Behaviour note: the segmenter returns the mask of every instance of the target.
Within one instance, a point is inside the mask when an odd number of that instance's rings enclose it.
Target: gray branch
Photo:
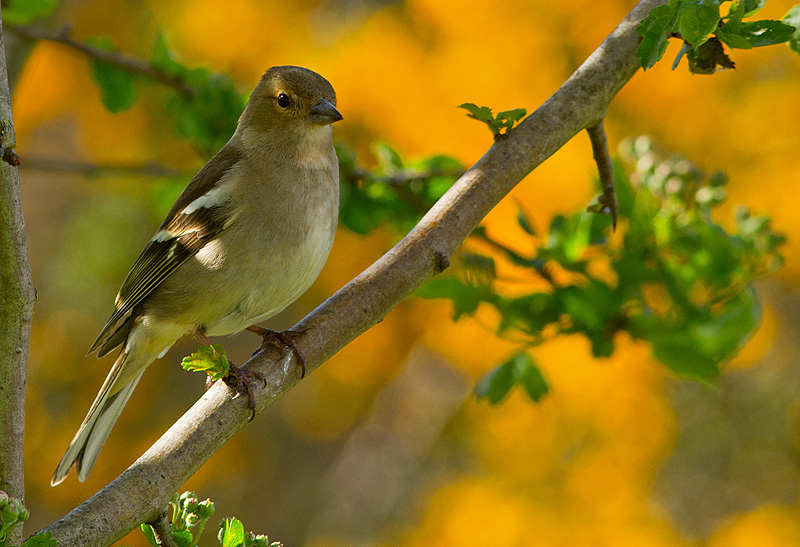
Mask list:
[[[0,147],[3,151],[3,160],[0,164],[0,322],[0,426],[0,489],[17,498],[24,498],[23,454],[25,394],[28,350],[32,312],[35,296],[28,257],[20,195],[18,169],[8,158],[14,159],[15,140],[2,29],[0,22]],[[10,538],[11,544],[18,544],[21,532],[15,530]]]
[[[635,28],[651,8],[666,0],[642,0],[592,55],[555,94],[508,135],[497,140],[484,156],[468,170],[410,233],[390,251],[305,318],[293,329],[306,332],[296,341],[305,358],[308,374],[355,338],[381,320],[398,303],[445,266],[452,254],[488,212],[525,176],[579,132],[598,123],[611,100],[639,68],[635,52],[640,40]],[[140,523],[154,520],[175,491],[218,449],[249,421],[246,398],[232,398],[232,391],[219,381],[140,458],[118,478],[59,521],[46,528],[59,542],[60,547],[110,545]],[[268,386],[255,392],[258,413],[300,381],[300,368],[281,358],[276,348],[268,347],[254,356],[246,365],[265,374]]]

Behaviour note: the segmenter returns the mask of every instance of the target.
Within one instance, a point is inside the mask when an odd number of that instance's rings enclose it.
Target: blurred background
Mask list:
[[[708,172],[721,168],[730,176],[728,203],[718,211],[720,224],[730,226],[732,206],[744,202],[789,236],[784,269],[758,286],[765,308],[761,329],[712,386],[678,379],[652,358],[647,345],[621,338],[611,359],[595,360],[582,336],[561,337],[534,350],[551,392],[537,405],[517,391],[499,407],[476,401],[471,391],[476,379],[516,349],[470,317],[454,324],[449,302],[408,299],[242,430],[184,486],[216,502],[216,518],[238,516],[247,528],[290,546],[398,545],[402,546],[651,545],[800,545],[800,223],[797,219],[800,168],[800,58],[783,45],[734,53],[737,69],[703,77],[669,67],[679,46],[672,44],[664,61],[633,79],[612,103],[605,122],[612,151],[623,138],[647,133],[663,147],[684,153]],[[205,160],[165,122],[162,88],[144,85],[134,108],[116,115],[104,110],[84,56],[51,41],[22,46],[6,36],[12,67],[13,109],[22,164],[20,174],[32,269],[38,296],[31,342],[26,440],[27,535],[58,519],[122,472],[203,393],[203,377],[182,371],[178,362],[198,345],[186,339],[148,370],[112,433],[89,480],[49,487],[52,473],[114,360],[84,356],[108,316],[121,281],[180,190]],[[363,164],[373,162],[371,143],[385,140],[410,159],[444,152],[471,166],[491,144],[490,133],[455,106],[467,101],[501,110],[524,107],[531,111],[551,95],[635,5],[633,0],[586,1],[300,0],[291,3],[268,0],[65,0],[44,26],[70,26],[73,38],[107,35],[124,51],[147,59],[159,28],[184,63],[230,74],[242,91],[250,91],[266,68],[280,64],[303,65],[324,75],[335,87],[344,121],[334,127],[334,139],[355,148]],[[542,230],[553,216],[583,209],[597,192],[589,139],[582,133],[544,163],[512,192]],[[396,236],[382,231],[363,237],[341,229],[320,279],[297,303],[266,326],[283,329],[292,325],[390,248]],[[493,234],[513,246],[516,207],[507,198],[485,219]],[[223,340],[235,363],[244,362],[260,341],[250,333]],[[782,19],[795,0],[768,0],[762,17]],[[120,543],[135,546],[146,544],[137,529]],[[201,544],[216,545],[214,521]]]

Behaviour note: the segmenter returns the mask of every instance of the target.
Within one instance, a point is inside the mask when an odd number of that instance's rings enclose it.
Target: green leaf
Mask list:
[[[529,235],[534,236],[536,235],[533,225],[529,219],[526,213],[518,201],[516,203],[518,212],[517,217],[517,221],[522,230]]]
[[[633,318],[637,328],[637,335],[650,341],[654,356],[679,375],[706,381],[719,375],[719,364],[730,358],[742,347],[759,323],[761,314],[759,304],[753,288],[749,287],[739,295],[726,303],[723,309],[712,314],[700,311],[694,312],[685,325],[672,326],[653,318]]]
[[[231,518],[223,519],[220,524],[220,531],[218,537],[222,546],[223,547],[240,547],[244,542],[245,536],[243,524],[237,519],[235,517]]]
[[[646,70],[652,67],[656,62],[662,58],[667,49],[669,34],[677,31],[679,14],[677,9],[678,3],[673,0],[668,4],[657,6],[650,11],[647,17],[637,26],[637,32],[643,39],[636,52],[642,67]]]
[[[22,547],[57,547],[58,543],[56,539],[52,537],[52,532],[46,532],[44,533],[40,533],[29,538],[23,542]],[[5,9],[3,14],[5,17]]]
[[[681,4],[679,10],[679,27],[682,38],[693,46],[696,47],[705,42],[709,35],[717,28],[720,18],[718,4],[712,0],[684,0]]]
[[[143,522],[140,526],[140,528],[147,542],[153,547],[159,547],[158,543],[155,536],[152,526]]]
[[[574,325],[580,328],[582,332],[597,333],[602,332],[606,327],[607,321],[616,315],[621,304],[619,299],[608,285],[591,278],[585,285],[579,286],[574,285],[558,288],[554,293],[554,297],[560,302],[564,312],[568,314]]]
[[[382,168],[384,173],[391,173],[403,169],[403,162],[398,152],[385,142],[379,142],[374,145],[373,149],[379,164]]]
[[[475,387],[475,394],[478,399],[487,399],[492,404],[497,404],[503,400],[508,394],[515,383],[514,370],[514,364],[513,359],[493,369],[483,376],[478,382]]]
[[[199,371],[205,372],[215,381],[225,377],[229,371],[229,363],[224,348],[218,344],[212,344],[205,346],[201,346],[197,352],[183,358],[181,365],[185,370],[194,372]]]
[[[508,131],[520,120],[527,114],[527,110],[523,108],[519,108],[511,110],[499,112],[496,117],[496,122],[498,126],[498,129],[504,128]]]
[[[496,268],[494,258],[475,253],[464,252],[460,256],[461,262],[468,275],[472,277],[478,277],[482,279],[492,279],[496,277]]]
[[[166,37],[162,29],[159,29],[154,38],[151,59],[152,63],[154,66],[163,70],[172,60],[172,55],[166,41]]]
[[[496,298],[491,301],[502,315],[497,331],[502,332],[513,327],[527,333],[539,333],[548,325],[557,323],[563,312],[559,302],[549,293],[540,292],[513,298]]]
[[[416,290],[413,294],[418,297],[429,299],[447,298],[452,300],[454,308],[454,320],[458,320],[463,314],[470,314],[477,310],[479,304],[484,300],[487,295],[487,289],[468,285],[456,278],[450,277],[438,277],[429,281]]]
[[[189,530],[185,529],[178,530],[174,530],[172,533],[174,539],[178,547],[191,547],[194,541],[193,534]]]
[[[798,54],[800,54],[800,3],[791,9],[783,19],[783,22],[794,27],[795,30],[791,38],[788,42],[789,47]]]
[[[741,3],[743,7],[744,17],[749,17],[753,15],[761,9],[762,9],[766,2],[766,0],[743,0]]]
[[[652,346],[652,351],[654,356],[674,372],[683,377],[701,380],[709,380],[717,377],[720,372],[716,361],[698,351],[696,342],[690,338],[681,330],[661,330],[648,338]]]
[[[154,67],[172,76],[183,76],[187,73],[189,69],[180,63],[175,61],[173,53],[167,44],[166,37],[163,30],[159,29],[154,39],[151,57],[151,61]]]
[[[534,402],[538,402],[541,398],[549,392],[549,388],[541,372],[530,357],[526,354],[520,354],[525,356],[521,359],[528,359],[522,367],[519,382],[523,387],[528,395]]]
[[[242,111],[246,102],[246,97],[238,92],[230,78],[222,74],[213,74],[205,69],[191,69],[182,74],[185,82],[196,90],[190,97],[179,93],[173,96],[167,101],[167,109],[173,120],[176,131],[180,137],[192,140],[193,144],[203,153],[209,156],[221,148],[228,141],[235,130],[238,118]]]
[[[683,56],[690,51],[691,51],[692,47],[688,42],[684,42],[675,59],[672,66],[672,70],[675,70],[679,64],[680,61]]]
[[[728,30],[735,31],[741,24],[746,12],[747,2],[734,2],[731,6],[724,22],[727,31]]]
[[[590,335],[591,350],[594,358],[609,358],[613,354],[614,346],[613,339],[605,332],[600,332]]]
[[[475,388],[475,394],[478,399],[487,399],[492,404],[498,404],[506,397],[515,384],[520,384],[528,395],[533,401],[538,402],[549,390],[547,383],[532,358],[525,352],[519,352],[506,362],[490,371],[479,380]]]
[[[458,108],[462,108],[467,110],[469,112],[468,116],[475,119],[485,123],[488,123],[493,120],[492,109],[488,107],[480,107],[472,103],[464,103],[458,106]]]
[[[743,36],[734,32],[729,30],[727,26],[718,28],[715,34],[719,39],[731,48],[742,49],[752,49],[753,45]]]
[[[361,188],[342,185],[341,190],[339,220],[346,228],[358,234],[368,234],[386,222],[388,218],[386,210],[376,205]]]
[[[526,115],[526,110],[521,108],[501,112],[496,116],[492,116],[492,109],[488,107],[479,107],[473,103],[464,103],[458,106],[465,109],[469,112],[468,116],[484,123],[490,128],[495,137],[502,134],[503,129],[507,131],[511,129],[516,123]]]
[[[738,33],[743,37],[754,47],[759,47],[773,45],[786,42],[793,38],[797,28],[789,24],[780,21],[770,20],[763,20],[743,23]]]
[[[4,22],[16,24],[29,24],[40,18],[47,16],[53,13],[58,5],[58,0],[15,0],[12,2],[4,3],[2,7],[2,18]]]
[[[136,90],[134,86],[134,76],[126,70],[92,58],[91,65],[93,77],[100,90],[101,100],[106,109],[113,113],[129,109],[134,103],[136,99]],[[87,40],[87,45],[110,51],[115,49],[112,41],[106,37],[94,37]]]

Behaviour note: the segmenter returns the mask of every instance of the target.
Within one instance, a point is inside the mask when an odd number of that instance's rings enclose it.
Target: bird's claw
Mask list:
[[[291,351],[296,355],[301,371],[301,378],[305,377],[306,369],[305,365],[306,361],[304,356],[297,345],[297,339],[306,333],[306,329],[279,331],[275,331],[254,325],[246,329],[262,336],[262,342],[258,349],[252,353],[253,355],[269,345],[275,346],[284,352]]]
[[[237,396],[242,395],[246,393],[248,397],[248,407],[251,413],[249,421],[254,418],[256,409],[253,382],[254,379],[263,382],[266,388],[266,377],[260,372],[248,369],[238,367],[232,363],[229,363],[229,373],[222,379],[226,384],[237,392]]]

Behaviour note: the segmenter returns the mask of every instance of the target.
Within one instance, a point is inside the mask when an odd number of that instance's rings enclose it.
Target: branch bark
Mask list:
[[[18,170],[13,161],[1,161],[0,169],[0,489],[19,499],[24,499],[23,451],[26,372],[31,318],[35,296],[28,258],[20,196]],[[15,158],[15,141],[2,28],[0,22],[0,149],[11,152]],[[21,531],[15,531],[11,539],[12,545],[20,542]]]
[[[506,136],[498,139],[482,158],[460,178],[453,187],[402,241],[293,328],[306,333],[296,341],[306,360],[308,374],[352,340],[381,320],[396,304],[445,267],[450,256],[481,220],[517,183],[576,134],[601,120],[611,100],[640,67],[635,54],[639,39],[635,28],[651,8],[667,0],[642,0],[569,80],[546,102]],[[219,381],[128,470],[69,514],[45,529],[58,539],[60,546],[110,545],[142,522],[154,520],[172,494],[214,453],[248,421],[249,411],[243,398],[232,399],[230,390]],[[268,386],[255,392],[258,413],[301,380],[299,367],[291,365],[291,353],[281,358],[276,348],[267,347],[248,361],[248,366],[265,374]]]

